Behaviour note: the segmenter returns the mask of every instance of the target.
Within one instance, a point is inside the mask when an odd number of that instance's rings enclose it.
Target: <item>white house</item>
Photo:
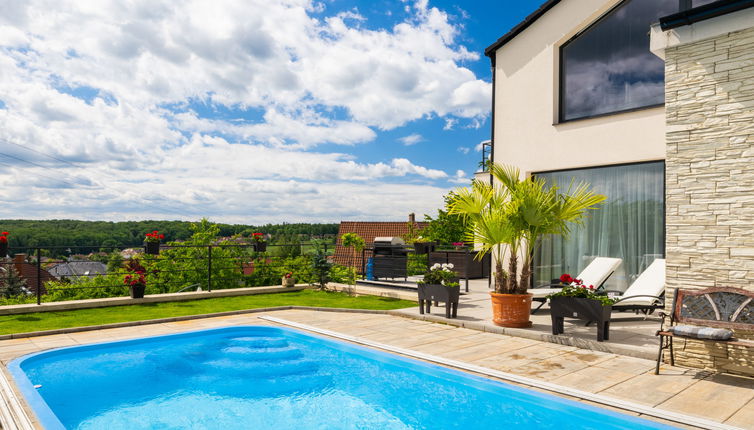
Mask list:
[[[517,166],[526,174],[547,178],[566,188],[571,181],[589,181],[597,191],[608,196],[608,201],[569,241],[547,240],[535,259],[535,283],[545,283],[563,273],[578,273],[595,255],[623,258],[622,270],[607,282],[611,289],[623,289],[656,258],[667,258],[667,288],[729,286],[754,289],[754,96],[754,0],[550,0],[484,51],[493,65],[492,160]]]

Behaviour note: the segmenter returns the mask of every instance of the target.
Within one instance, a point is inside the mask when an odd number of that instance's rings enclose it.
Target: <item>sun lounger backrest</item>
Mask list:
[[[665,276],[665,259],[655,259],[639,276],[628,288],[622,295],[626,297],[647,295],[648,296],[659,296],[664,292]]]
[[[593,285],[596,289],[603,284],[607,279],[618,267],[622,262],[622,258],[596,257],[578,276],[586,286]]]

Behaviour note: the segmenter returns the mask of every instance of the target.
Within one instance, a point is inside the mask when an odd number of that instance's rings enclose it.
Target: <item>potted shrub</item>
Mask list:
[[[446,317],[456,317],[457,309],[460,293],[460,285],[458,281],[458,274],[452,270],[454,266],[450,263],[444,264],[437,264],[433,265],[424,275],[422,280],[417,282],[418,296],[420,307],[420,313],[425,313],[424,304],[426,301],[426,311],[429,312],[431,302],[442,302],[446,303]]]
[[[598,323],[598,341],[609,338],[609,323],[613,305],[616,300],[599,291],[593,285],[585,286],[581,280],[572,278],[569,274],[564,274],[559,278],[563,286],[561,291],[549,295],[552,323],[552,332],[556,335],[564,332],[563,325],[564,318],[575,318],[587,321],[593,321]]]
[[[9,232],[3,232],[1,233],[0,234],[0,258],[5,258],[8,254],[8,240],[7,236],[9,235]]]
[[[146,269],[135,259],[130,259],[126,265],[128,273],[124,276],[123,283],[129,287],[131,298],[143,298],[144,296],[146,285],[146,277],[145,279]]]
[[[258,232],[256,233],[252,233],[251,237],[254,250],[258,252],[265,252],[267,249],[267,243],[264,234]]]
[[[282,281],[282,286],[287,287],[291,287],[295,286],[295,280],[291,272],[288,272],[283,276]]]
[[[144,242],[145,248],[145,253],[152,255],[158,255],[160,250],[160,242],[165,236],[156,230],[151,233],[146,233]]]
[[[531,177],[521,179],[520,171],[514,167],[492,163],[490,170],[495,182],[495,186],[475,180],[470,187],[458,189],[451,205],[451,214],[461,215],[469,220],[470,228],[466,233],[466,240],[479,244],[478,259],[491,252],[494,262],[494,281],[495,291],[491,293],[494,324],[506,327],[531,327],[529,318],[532,297],[527,291],[531,283],[531,264],[536,249],[540,244],[542,236],[548,234],[567,236],[573,223],[581,223],[590,209],[595,209],[606,197],[592,192],[587,183],[572,185],[563,194],[556,185],[548,185],[545,180]],[[503,262],[507,256],[508,269],[504,271]]]

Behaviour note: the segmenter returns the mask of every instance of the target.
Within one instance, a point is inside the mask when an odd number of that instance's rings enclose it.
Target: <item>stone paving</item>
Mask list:
[[[257,317],[268,315],[382,343],[499,370],[593,393],[597,393],[671,411],[700,417],[742,428],[754,429],[754,380],[724,375],[713,375],[686,369],[664,366],[660,376],[653,375],[654,361],[498,334],[384,314],[333,312],[306,310],[284,310],[147,325],[0,341],[0,362],[5,366],[12,358],[50,348],[165,334],[233,325],[262,325],[273,324]]]
[[[429,318],[434,321],[441,321],[478,329],[483,331],[496,332],[532,339],[576,346],[597,351],[610,352],[642,358],[655,359],[658,347],[658,342],[655,332],[659,329],[660,319],[655,315],[647,316],[630,312],[614,312],[612,316],[609,341],[596,342],[597,330],[595,325],[586,326],[580,320],[566,319],[564,324],[565,334],[556,336],[551,334],[551,319],[548,306],[543,307],[531,317],[533,327],[526,329],[503,329],[494,325],[491,320],[492,314],[488,285],[486,279],[469,280],[469,291],[465,293],[464,280],[461,281],[462,290],[456,319],[444,319],[444,306],[432,306]],[[409,282],[398,282],[405,288],[401,289],[380,288],[376,286],[359,285],[350,288],[354,292],[375,295],[382,295],[417,301],[417,293],[411,289],[415,288],[415,280],[409,278]],[[397,310],[393,312],[417,318],[422,318],[418,307]],[[345,286],[340,286],[341,289],[349,289]]]

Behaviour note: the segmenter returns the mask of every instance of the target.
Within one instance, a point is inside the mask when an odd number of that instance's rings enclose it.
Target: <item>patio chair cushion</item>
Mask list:
[[[658,297],[663,294],[665,286],[665,259],[657,259],[653,261],[628,288],[619,298],[624,298],[618,304],[621,306],[653,306],[658,301],[653,297]]]
[[[671,332],[675,335],[688,337],[698,339],[721,340],[728,340],[732,338],[733,334],[732,330],[721,328],[700,327],[688,325],[678,325],[668,329]]]
[[[579,273],[578,278],[582,280],[584,285],[588,286],[593,284],[595,288],[603,284],[608,277],[615,271],[622,262],[621,258],[600,257],[596,257],[584,270]]]
[[[526,291],[532,295],[534,299],[540,298],[544,298],[549,295],[555,293],[562,291],[562,288],[533,288]]]

